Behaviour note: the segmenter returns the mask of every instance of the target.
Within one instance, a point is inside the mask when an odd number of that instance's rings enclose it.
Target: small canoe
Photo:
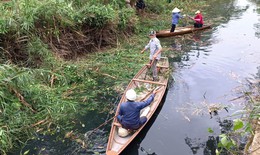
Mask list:
[[[144,127],[153,115],[156,110],[161,102],[162,99],[166,91],[167,86],[168,82],[169,70],[169,65],[168,58],[164,57],[162,57],[157,65],[159,81],[152,81],[152,73],[148,67],[147,65],[144,65],[129,83],[119,103],[116,111],[116,115],[118,114],[119,108],[122,103],[126,101],[126,99],[125,95],[126,91],[130,89],[134,89],[136,91],[137,95],[137,101],[141,101],[146,100],[150,96],[154,89],[157,89],[157,93],[152,103],[144,109],[149,109],[147,114],[146,115],[146,116],[148,120],[144,125],[137,130],[130,133],[125,137],[120,137],[118,132],[119,128],[123,128],[121,126],[115,117],[114,118],[112,123],[106,151],[106,155],[119,155],[134,139]]]
[[[177,26],[174,32],[170,32],[170,30],[165,30],[157,31],[156,33],[156,37],[161,38],[165,37],[169,37],[173,36],[186,34],[188,33],[192,33],[194,32],[203,30],[211,28],[211,25],[203,25],[203,27],[199,28],[194,28],[194,26],[178,27]]]

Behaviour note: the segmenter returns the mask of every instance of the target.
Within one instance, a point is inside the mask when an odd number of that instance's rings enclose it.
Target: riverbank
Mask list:
[[[254,133],[254,137],[252,141],[252,143],[249,151],[251,155],[259,155],[260,153],[260,121],[258,118],[258,121],[257,121]]]
[[[251,122],[251,123],[253,127],[253,135],[251,137],[248,142],[249,148],[245,148],[249,150],[244,150],[251,154],[252,155],[259,155],[260,153],[260,118],[258,117],[255,118],[254,117],[252,121]],[[256,110],[251,112],[253,113],[251,114],[254,114],[258,116],[259,114],[259,108],[260,100],[260,96],[256,96],[254,98],[255,104],[254,106]],[[260,91],[259,93],[259,86],[256,86],[256,91],[258,95],[259,95]]]

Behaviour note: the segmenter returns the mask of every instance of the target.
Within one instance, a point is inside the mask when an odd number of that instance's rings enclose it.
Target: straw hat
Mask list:
[[[200,10],[198,10],[194,13],[197,14],[201,13],[200,12]]]
[[[172,11],[172,13],[176,13],[180,12],[180,8],[179,10],[176,6]]]
[[[132,89],[131,89],[127,91],[126,94],[126,98],[131,101],[134,101],[135,100],[137,96],[135,91]]]

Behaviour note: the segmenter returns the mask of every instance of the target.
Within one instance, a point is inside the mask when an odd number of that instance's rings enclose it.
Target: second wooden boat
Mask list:
[[[169,70],[169,65],[168,58],[164,57],[162,57],[157,65],[159,81],[152,81],[152,77],[150,71],[150,69],[146,66],[148,65],[143,66],[141,69],[134,77],[130,82],[125,91],[119,103],[117,108],[116,115],[118,114],[119,108],[121,104],[127,100],[125,96],[126,91],[130,89],[134,89],[137,93],[137,101],[141,101],[145,100],[150,96],[154,89],[157,89],[158,92],[157,92],[155,97],[152,103],[147,107],[144,109],[148,109],[148,112],[146,116],[148,120],[144,125],[137,130],[133,132],[129,133],[129,135],[125,137],[120,137],[118,132],[119,128],[122,128],[115,116],[112,124],[106,151],[106,155],[118,155],[128,146],[144,127],[150,119],[158,107],[166,91],[167,86],[168,82]]]
[[[211,28],[211,25],[203,25],[203,27],[199,28],[194,28],[194,26],[178,27],[177,26],[174,32],[170,32],[170,30],[165,30],[157,31],[156,33],[156,37],[160,38],[165,37],[169,37],[173,36],[186,34],[188,33],[192,33],[197,31],[201,31],[202,30]]]

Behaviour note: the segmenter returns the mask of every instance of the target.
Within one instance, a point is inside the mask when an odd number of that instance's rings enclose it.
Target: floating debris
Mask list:
[[[198,115],[209,114],[211,119],[214,115],[218,115],[218,111],[223,110],[223,109],[228,112],[228,106],[224,105],[221,103],[214,103],[208,104],[205,100],[199,104],[195,104],[189,103],[182,105],[184,106],[180,108],[176,108],[177,112],[181,112],[184,118],[190,122],[191,121],[187,114]]]

